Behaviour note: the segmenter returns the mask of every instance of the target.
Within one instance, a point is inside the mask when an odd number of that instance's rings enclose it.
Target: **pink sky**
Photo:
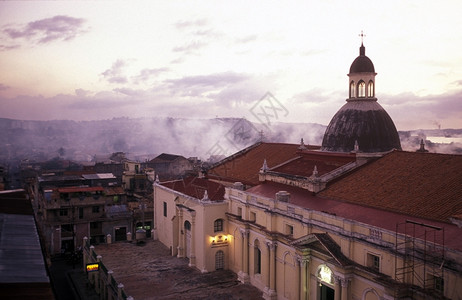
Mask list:
[[[165,116],[194,118],[245,117],[252,121],[251,109],[267,92],[271,92],[288,111],[280,122],[309,122],[327,125],[334,114],[345,102],[347,95],[349,66],[358,54],[360,43],[359,33],[364,29],[366,53],[373,61],[377,72],[377,95],[380,103],[391,116],[399,130],[423,128],[462,128],[462,21],[459,14],[462,9],[461,1],[367,1],[332,1],[247,2],[198,1],[193,3],[145,1],[87,1],[83,2],[65,1],[1,1],[0,9],[0,118],[39,120],[62,119],[83,120],[106,119],[114,117],[142,117]]]

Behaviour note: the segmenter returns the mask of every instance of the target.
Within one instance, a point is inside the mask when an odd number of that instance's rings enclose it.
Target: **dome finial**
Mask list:
[[[361,34],[358,35],[361,37],[360,55],[361,56],[365,56],[365,48],[363,44],[364,37],[366,36],[361,29]]]

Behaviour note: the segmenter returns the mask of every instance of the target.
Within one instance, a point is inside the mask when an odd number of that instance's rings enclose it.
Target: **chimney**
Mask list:
[[[280,191],[276,193],[276,201],[287,202],[289,202],[290,197],[290,193],[289,193],[286,191]]]
[[[233,188],[239,190],[243,191],[244,190],[244,186],[243,183],[239,182],[235,182],[233,185]]]

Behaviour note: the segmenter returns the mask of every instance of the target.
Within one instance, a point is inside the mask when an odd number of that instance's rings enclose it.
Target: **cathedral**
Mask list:
[[[261,289],[264,299],[363,300],[404,299],[462,299],[462,204],[462,156],[421,152],[402,152],[398,134],[392,119],[377,101],[374,64],[365,54],[365,46],[361,44],[358,57],[352,62],[348,75],[348,97],[345,103],[333,117],[327,128],[321,145],[271,143],[259,142],[217,163],[200,176],[176,181],[154,183],[154,223],[153,236],[170,248],[171,255],[189,258],[189,265],[205,273],[226,268],[236,273],[240,281]]]

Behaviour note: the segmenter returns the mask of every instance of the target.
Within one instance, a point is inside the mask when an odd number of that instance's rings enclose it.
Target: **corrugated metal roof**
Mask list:
[[[102,187],[67,187],[63,188],[58,188],[58,192],[60,193],[64,193],[81,192],[89,192],[104,191],[104,188]]]
[[[3,297],[10,299],[54,299],[44,260],[30,200],[25,195],[24,191],[18,190],[13,191],[5,191],[0,194],[0,283],[0,292]]]
[[[97,174],[84,174],[81,176],[85,179],[89,180],[106,179],[116,179],[116,177],[111,173],[99,173]]]

